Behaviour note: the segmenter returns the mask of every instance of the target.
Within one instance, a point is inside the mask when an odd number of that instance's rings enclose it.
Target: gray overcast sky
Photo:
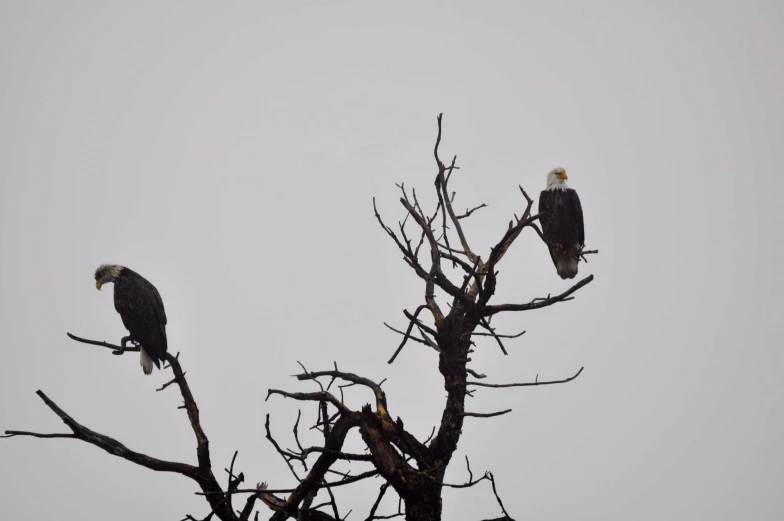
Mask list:
[[[439,418],[444,395],[433,352],[416,344],[407,347],[393,366],[385,362],[400,340],[381,324],[405,325],[402,310],[421,303],[424,289],[372,217],[371,197],[391,224],[404,216],[395,182],[406,182],[431,207],[436,113],[445,112],[444,157],[457,153],[461,169],[451,182],[459,209],[488,202],[466,228],[475,249],[486,254],[523,203],[517,184],[538,196],[550,167],[565,166],[584,203],[587,245],[602,250],[580,269],[597,277],[570,303],[497,320],[509,332],[528,330],[504,358],[492,342],[480,344],[472,366],[497,382],[566,377],[585,365],[581,378],[561,387],[480,392],[467,406],[473,411],[515,410],[502,418],[468,421],[448,479],[464,481],[463,454],[469,454],[474,472],[493,470],[510,514],[519,519],[651,520],[668,519],[783,519],[782,415],[781,293],[780,170],[779,150],[784,141],[782,4],[778,2],[579,2],[305,3],[123,2],[4,2],[0,6],[0,339],[0,428],[56,432],[65,428],[34,394],[39,387],[79,421],[150,455],[193,462],[195,444],[175,389],[155,393],[168,374],[142,375],[136,355],[121,357],[67,340],[65,332],[116,342],[125,333],[108,291],[95,291],[92,271],[103,261],[128,265],[154,282],[167,305],[170,350],[179,352],[200,407],[219,476],[234,451],[249,481],[292,486],[287,468],[263,437],[264,415],[271,413],[273,429],[287,446],[297,405],[277,398],[264,403],[267,388],[310,390],[290,378],[301,360],[311,369],[328,368],[336,359],[342,368],[385,382],[391,412],[424,438]],[[207,514],[207,507],[187,478],[144,470],[78,441],[18,439],[0,441],[0,503],[7,519],[174,520]],[[520,302],[565,289],[542,244],[527,231],[503,261],[496,301]],[[481,486],[466,492],[445,490],[445,519],[477,520],[498,515],[491,490]],[[362,520],[380,483],[339,491],[343,512]],[[358,408],[369,396],[355,390],[349,403]]]

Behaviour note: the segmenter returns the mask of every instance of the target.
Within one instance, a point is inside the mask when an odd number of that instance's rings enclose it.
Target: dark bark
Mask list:
[[[427,487],[423,489],[416,499],[406,501],[406,521],[441,521],[442,503],[439,489]]]
[[[325,443],[325,448],[329,452],[322,452],[311,470],[296,489],[289,497],[284,506],[271,517],[270,521],[281,521],[296,513],[299,504],[303,501],[310,491],[322,481],[327,471],[338,458],[335,454],[341,451],[346,436],[351,429],[359,424],[359,413],[345,414],[339,418],[330,432]]]

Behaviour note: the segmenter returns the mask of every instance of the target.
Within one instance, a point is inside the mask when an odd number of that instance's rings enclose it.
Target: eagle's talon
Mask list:
[[[111,353],[114,355],[120,355],[124,353],[127,348],[128,341],[129,342],[138,347],[139,343],[134,340],[129,336],[125,336],[120,339],[120,349],[116,349]]]
[[[128,342],[130,341],[135,343],[131,338],[130,336],[124,336],[126,337],[122,337],[121,342],[120,348],[111,352],[115,355],[120,355],[124,354]]]

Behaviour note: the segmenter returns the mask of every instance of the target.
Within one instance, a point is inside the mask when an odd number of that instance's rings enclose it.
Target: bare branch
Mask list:
[[[193,478],[197,470],[194,466],[183,463],[173,462],[150,457],[144,454],[132,451],[116,440],[112,438],[93,431],[79,423],[66,413],[40,390],[35,392],[42,400],[71,430],[73,434],[40,434],[23,431],[6,431],[6,437],[19,436],[31,436],[41,438],[73,438],[81,440],[96,446],[111,454],[122,458],[155,471],[172,472],[181,474]]]
[[[361,461],[372,462],[372,456],[365,454],[355,454],[329,450],[322,447],[310,447],[303,450],[301,454],[302,457],[306,457],[312,453],[325,453],[339,459],[350,461]]]
[[[447,183],[443,173],[443,164],[438,160],[440,171],[436,181],[436,186],[442,205],[444,205],[449,215],[457,233],[464,251],[469,260],[475,264],[481,264],[480,258],[474,254],[469,245],[461,226],[460,221],[455,214],[449,197],[447,191]],[[456,156],[454,156],[450,170],[454,168]],[[439,118],[439,133],[440,131],[441,121]]]
[[[379,493],[376,500],[373,505],[367,518],[366,517],[366,521],[371,521],[378,518],[375,515],[375,514],[387,490],[390,486],[388,482],[386,482],[381,485]]]
[[[591,274],[574,285],[566,291],[559,295],[542,299],[537,299],[526,304],[506,304],[486,306],[483,311],[483,316],[491,316],[497,313],[505,311],[523,311],[543,308],[562,301],[568,300],[571,295],[589,283],[594,279],[594,276]]]
[[[320,483],[314,485],[315,488],[320,489],[329,487],[334,488],[339,486],[343,486],[355,483],[378,475],[378,470],[371,470],[336,482]],[[265,489],[265,492],[271,494],[289,494],[295,492],[297,488],[289,488],[287,489]],[[233,495],[253,493],[257,493],[259,489],[239,489],[231,493]],[[195,495],[204,496],[211,495],[203,492],[196,492]]]
[[[160,388],[156,389],[157,393],[164,390],[173,384],[177,382],[177,378],[176,377],[174,378],[168,382],[162,385]],[[187,372],[183,372],[183,376],[186,376],[184,375],[188,373]]]
[[[518,338],[527,332],[523,331],[517,334],[508,335],[495,333],[494,328],[491,333],[473,332],[472,335],[475,336],[494,336],[492,337],[511,339]],[[480,324],[484,327],[486,327],[485,324]]]
[[[406,338],[406,333],[395,328],[385,322],[382,323],[389,329],[403,336],[405,340],[411,340],[433,348],[433,342],[425,340],[412,335],[408,335],[407,339]],[[410,321],[409,327],[413,328],[414,323]],[[400,353],[397,350],[396,353]]]
[[[470,483],[473,479],[473,474],[470,467],[470,463],[467,455],[465,455],[466,464],[467,466],[467,470],[469,474],[469,481]]]
[[[1,438],[9,438],[17,436],[26,436],[40,438],[78,438],[76,435],[68,433],[61,433],[45,434],[26,431],[10,430],[6,430],[4,435],[0,437]]]
[[[279,511],[285,506],[286,502],[273,495],[276,491],[267,489],[267,483],[261,483],[257,485],[255,493],[248,497],[245,508],[240,514],[239,521],[247,521],[252,511],[256,500],[260,500],[273,511]],[[299,509],[289,517],[293,519],[305,521],[337,521],[339,518],[334,518],[316,509],[329,505],[330,502],[323,503],[309,508],[307,500],[303,503],[303,508]],[[256,512],[255,521],[258,521],[259,512]]]
[[[232,490],[232,488],[236,488],[240,482],[244,481],[244,477],[235,476],[234,471],[234,467],[236,459],[238,454],[238,450],[235,450],[234,454],[231,461],[229,469],[225,469],[229,476],[227,486],[227,490]]]
[[[504,415],[512,411],[512,409],[506,409],[506,410],[490,413],[480,413],[464,412],[463,415],[465,417],[475,417],[486,418]]]
[[[495,480],[492,472],[487,472],[492,486],[493,492],[500,507],[506,519],[513,521],[506,510],[497,491],[496,486]]]
[[[314,488],[328,487],[332,485],[323,482],[325,473],[338,458],[328,453],[322,453],[308,474],[300,483],[287,499],[285,505],[271,517],[269,521],[282,521],[297,510],[298,505],[303,501]],[[359,425],[360,413],[348,413],[340,416],[325,441],[325,449],[336,452],[340,452],[346,436],[351,429]]]
[[[283,450],[271,434],[270,423],[270,416],[267,412],[265,424],[266,438],[269,441],[284,460],[297,481],[301,481],[293,466],[291,464],[291,459],[301,459],[304,468],[305,466],[305,457],[300,458]]]
[[[411,336],[411,332],[419,314],[423,310],[428,307],[425,305],[420,305],[415,311],[412,317],[409,322],[409,324],[404,336],[403,340],[387,363],[389,364],[393,363],[395,359],[405,345],[407,341]]]
[[[174,374],[174,379],[180,388],[184,403],[192,428],[197,439],[197,454],[199,463],[199,467],[203,470],[207,470],[211,468],[209,449],[209,442],[200,424],[198,407],[188,385],[177,357],[171,355],[171,353],[166,353],[166,359]],[[78,342],[104,347],[117,351],[121,350],[128,351],[138,351],[139,347],[124,347],[110,344],[105,342],[86,339],[67,333],[68,337]],[[168,382],[158,390],[164,390],[172,382]]]
[[[314,401],[318,402],[323,401],[327,401],[333,405],[342,413],[347,414],[353,412],[335,397],[335,396],[328,392],[295,393],[289,393],[281,390],[273,389],[269,389],[265,401],[268,400],[271,395],[280,395],[284,397],[302,401]]]
[[[445,198],[448,205],[449,201],[447,197],[442,196],[439,186],[444,184],[444,165],[437,159],[439,171],[435,183],[437,194],[439,200],[438,207],[443,209],[445,206]],[[450,247],[448,233],[448,228],[446,218],[446,212],[442,211],[442,237],[448,249]],[[455,158],[450,169],[450,174],[454,167]],[[440,120],[439,125],[440,127]]]
[[[403,310],[403,314],[417,326],[420,330],[425,332],[433,337],[438,337],[438,332],[427,326],[414,316],[410,314],[407,310]]]
[[[429,279],[429,275],[420,264],[417,257],[418,251],[418,247],[416,252],[412,252],[405,246],[401,242],[393,230],[384,223],[377,209],[375,199],[373,197],[373,203],[374,213],[380,225],[395,243],[404,255],[404,259],[408,265],[412,268],[419,277],[426,281]]]
[[[457,219],[463,219],[469,217],[476,211],[482,208],[488,207],[488,205],[484,203],[471,209],[466,211],[465,213],[457,216]]]
[[[124,348],[118,345],[114,345],[103,341],[98,341],[81,338],[67,332],[67,336],[73,340],[83,343],[108,348],[117,351],[123,350],[127,352],[140,352],[140,347],[136,346],[126,347]]]
[[[320,377],[327,376],[344,380],[355,384],[364,386],[372,390],[375,396],[378,413],[387,414],[386,409],[387,407],[385,394],[379,385],[369,379],[350,373],[334,370],[327,371],[309,372],[305,374],[296,375],[297,380],[314,380]]]
[[[454,259],[466,270],[466,276],[464,277],[464,281],[460,289],[461,298],[469,282],[473,278],[474,282],[469,293],[469,299],[472,303],[474,296],[482,289],[482,277],[480,273],[483,267],[481,259],[477,256],[473,266],[469,266],[458,259]],[[459,301],[456,297],[453,306],[457,305]]]
[[[537,380],[534,382],[519,383],[503,384],[492,384],[481,382],[476,382],[470,381],[466,382],[466,385],[471,385],[492,388],[526,387],[531,386],[549,385],[567,383],[577,378],[583,371],[584,367],[581,367],[574,375],[568,378],[560,380],[546,381],[541,382]]]
[[[504,355],[509,355],[505,348],[499,336],[500,335],[495,334],[494,329],[490,325],[485,318],[481,318],[480,325],[490,332],[489,334],[495,339]]]
[[[211,521],[211,520],[215,514],[215,511],[211,511],[208,515],[201,520],[202,521]],[[190,515],[186,515],[186,517],[181,521],[200,521]]]
[[[177,358],[166,352],[166,359],[170,366],[178,383],[190,423],[197,440],[197,455],[200,471],[211,473],[211,465],[209,449],[209,441],[200,423],[199,410],[185,377],[179,362]]]
[[[539,219],[539,215],[530,218],[533,201],[520,185],[520,189],[527,202],[527,205],[522,217],[518,221],[516,225],[510,227],[507,231],[504,236],[491,251],[487,264],[487,269],[488,273],[492,271],[498,263],[502,259],[506,252],[525,227],[530,225],[534,222]]]
[[[224,493],[212,472],[209,451],[209,442],[199,422],[199,411],[177,357],[167,353],[166,359],[174,374],[174,379],[180,389],[184,403],[182,408],[186,409],[191,426],[197,440],[197,454],[198,466],[158,459],[131,450],[115,439],[93,431],[78,423],[61,409],[41,391],[37,391],[38,395],[51,410],[56,413],[72,431],[74,435],[42,435],[25,431],[8,431],[8,437],[25,435],[42,438],[72,437],[94,445],[109,453],[155,471],[180,473],[196,481],[204,492],[211,494],[209,501],[212,510],[222,521],[233,521],[237,518],[232,508],[230,498],[214,497]],[[69,338],[81,343],[112,349],[115,354],[120,354],[125,351],[139,351],[138,346],[127,347],[119,346],[100,341],[85,339],[68,333]]]
[[[450,282],[443,276],[440,263],[440,254],[436,240],[427,222],[407,200],[401,198],[400,201],[423,230],[430,245],[431,251],[431,269],[426,280],[425,300],[428,308],[431,312],[437,325],[443,321],[443,315],[435,300],[434,288],[435,284],[435,280],[439,274],[441,275],[439,286],[444,288],[452,286]]]
[[[427,228],[432,230],[432,223],[434,222],[442,208],[440,204],[438,204],[435,211],[431,217],[427,219]],[[416,257],[418,258],[418,253],[424,241],[426,235],[424,230],[421,231],[419,242],[414,252]],[[416,190],[412,188],[412,192],[415,202],[415,206],[422,215],[425,215],[419,204],[416,194]]]
[[[256,500],[260,498],[258,494],[253,494],[247,498],[246,503],[244,507],[239,516],[239,521],[249,521],[250,515],[252,512],[255,505]]]
[[[457,484],[439,483],[440,486],[457,489],[468,488],[472,487],[481,482],[485,480],[489,480],[488,473],[486,473],[478,479],[469,481],[469,482],[462,484]]]
[[[448,252],[460,255],[462,255],[466,256],[465,252],[461,250],[454,249],[439,242],[437,243],[439,247],[444,249]]]
[[[466,372],[476,378],[481,379],[486,378],[486,375],[477,373],[477,372],[469,368],[466,368]]]
[[[327,504],[330,504],[332,508],[334,516],[334,519],[339,520],[341,519],[338,509],[336,501],[333,493],[330,487],[325,487],[330,498],[330,502]],[[351,513],[351,509],[346,516],[347,517]],[[326,483],[326,481],[322,479],[322,483]]]

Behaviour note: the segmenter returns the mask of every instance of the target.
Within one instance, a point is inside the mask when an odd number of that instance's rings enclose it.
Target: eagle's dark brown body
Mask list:
[[[548,247],[554,264],[560,277],[564,279],[573,278],[577,275],[579,258],[578,254],[585,244],[583,214],[579,197],[576,191],[570,188],[564,189],[549,189],[541,192],[539,202],[539,211],[543,234],[549,243]]]
[[[161,297],[157,289],[146,279],[132,270],[123,266],[106,264],[99,266],[95,274],[96,286],[99,290],[104,283],[114,283],[114,301],[115,307],[130,335],[123,340],[123,347],[126,340],[133,340],[141,346],[141,363],[145,374],[151,374],[153,364],[159,368],[167,353],[167,341],[166,330],[167,318]]]
[[[115,281],[114,298],[115,308],[120,315],[125,326],[128,330],[132,339],[139,343],[159,369],[160,362],[164,360],[167,350],[167,338],[165,328],[167,321],[162,300],[158,291],[152,284],[139,274],[125,267]]]

